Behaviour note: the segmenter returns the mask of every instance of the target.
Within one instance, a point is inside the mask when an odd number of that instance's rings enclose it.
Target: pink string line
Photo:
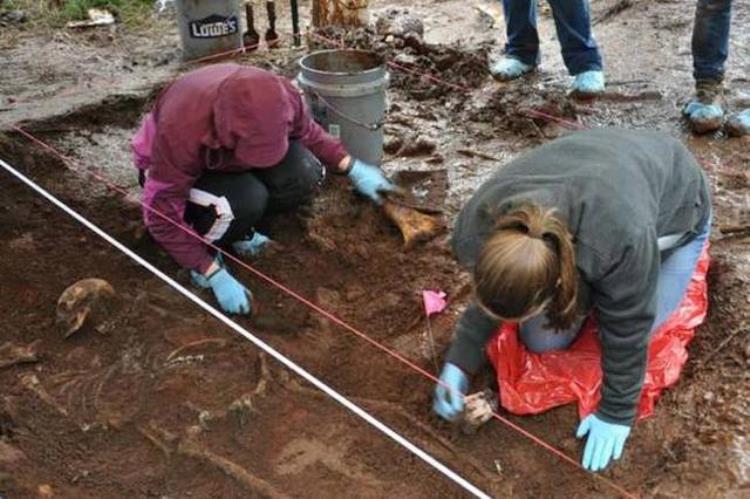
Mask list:
[[[469,87],[464,86],[443,80],[437,77],[432,74],[421,71],[398,64],[392,61],[386,61],[386,64],[398,70],[424,77],[436,83],[459,90],[466,91],[472,91]],[[308,31],[307,34],[312,37],[332,44],[342,49],[349,49],[343,41],[338,42],[314,32]]]
[[[159,211],[139,201],[143,209],[159,217],[195,238],[260,279],[275,287],[289,296],[378,349],[435,383],[440,385],[453,392],[454,390],[432,374],[398,352],[389,348],[306,298],[297,292],[208,241],[187,226],[170,218]],[[492,417],[578,469],[604,483],[624,497],[631,498],[637,497],[613,481],[601,475],[587,472],[579,462],[555,447],[494,411]],[[17,126],[12,124],[12,128],[39,146],[62,159],[68,168],[74,171],[81,171],[73,165],[83,166],[87,173],[106,185],[108,189],[126,196],[130,195],[126,189],[115,184],[95,171],[92,166],[88,167],[69,157]],[[435,82],[462,90],[471,90],[440,79],[431,75],[417,71],[389,62],[395,68],[424,76]],[[538,116],[570,124],[574,123],[533,110]],[[313,36],[331,42],[333,41],[309,32]],[[239,49],[234,49],[221,55],[236,53]],[[221,56],[215,54],[212,58]]]
[[[398,352],[389,348],[306,298],[295,291],[210,242],[195,232],[189,227],[172,219],[166,215],[140,201],[139,203],[143,208],[197,239],[262,280],[275,287],[301,303],[399,361],[433,382],[440,385],[453,392],[454,390],[432,374]],[[60,158],[71,171],[81,172],[75,165],[83,166],[87,173],[101,182],[110,190],[115,191],[125,196],[129,195],[128,191],[95,171],[92,166],[87,166],[65,155],[56,149],[17,126],[13,125],[12,128],[39,146]],[[588,474],[584,468],[577,461],[545,441],[517,425],[496,412],[492,412],[493,417],[507,426],[528,438],[543,448]],[[619,493],[624,497],[633,498],[637,497],[607,478],[597,474],[589,474],[603,482]]]

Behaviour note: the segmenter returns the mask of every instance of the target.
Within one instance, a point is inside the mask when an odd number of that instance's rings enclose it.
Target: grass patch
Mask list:
[[[154,0],[63,0],[56,5],[50,0],[0,0],[0,4],[4,10],[18,9],[25,11],[31,28],[41,29],[45,28],[56,29],[64,27],[67,22],[77,20],[84,20],[88,18],[87,11],[92,8],[104,9],[114,14],[119,22],[130,28],[148,27],[154,22]]]
[[[63,18],[67,20],[83,20],[87,18],[88,9],[95,8],[107,10],[119,16],[123,22],[132,21],[144,15],[149,15],[153,10],[153,1],[149,0],[66,0],[60,12]]]

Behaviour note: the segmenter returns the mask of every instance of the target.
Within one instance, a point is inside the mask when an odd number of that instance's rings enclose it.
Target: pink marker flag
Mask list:
[[[446,297],[446,293],[442,291],[424,290],[422,292],[425,311],[427,317],[428,317],[434,314],[442,312],[447,306]]]

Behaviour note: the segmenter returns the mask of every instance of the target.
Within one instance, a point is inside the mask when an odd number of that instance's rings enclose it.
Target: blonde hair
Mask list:
[[[575,264],[575,253],[572,238],[566,226],[555,215],[555,210],[529,204],[514,210],[498,219],[494,233],[488,238],[481,251],[474,270],[474,289],[479,304],[494,315],[504,319],[520,319],[545,306],[550,327],[560,330],[571,326],[577,314],[578,276]]]

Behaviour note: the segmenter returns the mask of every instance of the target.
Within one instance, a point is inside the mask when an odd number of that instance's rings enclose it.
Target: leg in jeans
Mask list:
[[[694,132],[699,133],[713,132],[721,127],[724,118],[722,81],[724,76],[724,67],[728,52],[731,11],[731,0],[698,0],[692,38],[692,48],[696,91],[695,96],[683,109],[683,114],[687,117]]]
[[[505,55],[517,59],[528,66],[536,66],[539,62],[539,40],[537,30],[537,0],[502,0],[506,26],[507,41],[505,47]]]
[[[554,329],[546,328],[547,318],[545,314],[540,314],[523,322],[519,328],[519,336],[521,340],[528,349],[533,352],[538,353],[554,350],[563,350],[568,348],[576,339],[587,316],[582,316],[576,320],[570,328],[560,331]]]
[[[562,56],[569,73],[574,76],[587,71],[602,71],[602,62],[597,45],[592,35],[589,4],[587,0],[549,0],[553,13],[558,39],[561,45]]]
[[[263,216],[268,205],[269,193],[264,184],[252,173],[232,173],[210,172],[200,177],[191,191],[185,214],[185,218],[199,234],[204,235],[209,241],[224,245],[243,239],[252,232],[254,226]]]
[[[321,163],[311,152],[298,142],[291,141],[286,156],[278,165],[268,169],[255,170],[255,174],[268,191],[268,213],[277,213],[294,209],[311,201],[317,189],[323,180],[325,171]]]
[[[662,260],[659,274],[657,315],[652,329],[652,333],[662,325],[677,308],[683,299],[705,244],[710,234],[711,221],[710,217],[702,231],[688,244],[678,248]]]
[[[694,68],[694,77],[696,81],[722,81],[724,73],[724,65],[728,55],[730,23],[731,15],[731,0],[698,0],[692,38],[692,48]]]
[[[657,292],[657,315],[652,329],[652,333],[662,325],[677,308],[682,300],[695,269],[706,241],[710,234],[710,217],[704,228],[698,236],[688,244],[674,250],[661,262]],[[577,321],[570,329],[558,332],[552,329],[545,328],[546,317],[541,314],[524,322],[519,329],[520,339],[530,351],[540,353],[545,351],[566,349],[577,337],[584,320]]]

